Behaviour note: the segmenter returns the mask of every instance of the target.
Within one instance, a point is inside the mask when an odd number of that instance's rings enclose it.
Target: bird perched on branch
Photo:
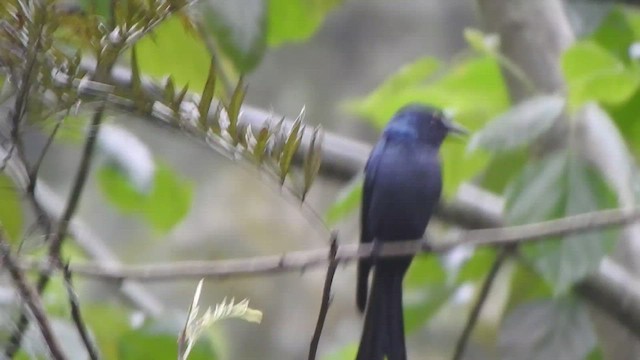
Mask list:
[[[431,107],[419,105],[409,105],[398,111],[385,128],[380,139],[372,151],[366,166],[361,211],[361,243],[399,241],[421,238],[440,198],[442,183],[439,149],[448,132],[463,133],[462,129],[448,120],[441,111]],[[360,311],[366,310],[363,332],[356,360],[392,360],[406,360],[402,305],[402,282],[413,256],[378,258],[374,257],[360,260],[358,264],[356,302]],[[368,288],[369,271],[374,268],[370,294]]]

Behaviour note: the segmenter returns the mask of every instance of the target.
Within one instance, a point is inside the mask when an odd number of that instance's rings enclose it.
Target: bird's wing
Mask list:
[[[365,177],[363,186],[361,206],[361,230],[360,243],[368,243],[372,242],[374,237],[369,228],[369,209],[377,171],[386,143],[385,139],[381,139],[372,151],[365,167]],[[358,260],[356,304],[362,313],[366,307],[368,288],[368,276],[372,265],[370,259]]]

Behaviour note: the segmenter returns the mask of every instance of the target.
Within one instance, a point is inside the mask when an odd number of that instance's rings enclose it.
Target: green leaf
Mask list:
[[[594,100],[609,104],[619,104],[625,102],[635,91],[640,83],[640,73],[637,68],[625,66],[623,62],[592,41],[582,41],[575,44],[562,55],[562,68],[569,87],[569,106],[574,109],[586,102]]]
[[[310,189],[313,182],[320,168],[322,156],[323,131],[320,125],[314,129],[307,152],[305,156],[303,165],[304,171],[304,184],[302,197],[303,202],[307,193]]]
[[[551,298],[553,295],[553,289],[534,270],[527,267],[520,263],[515,269],[511,278],[510,295],[506,309],[510,310],[521,304],[535,300],[545,300]]]
[[[506,151],[530,144],[537,138],[549,130],[562,113],[565,105],[564,97],[557,95],[540,95],[528,99],[518,104],[485,125],[483,129],[475,133],[469,142],[468,149],[474,150],[480,147],[492,151]]]
[[[421,256],[414,259],[404,281],[404,304],[403,308],[405,323],[405,332],[410,333],[421,328],[428,322],[447,301],[454,292],[455,287],[447,284],[446,279],[446,273],[437,257],[433,256]]]
[[[532,223],[602,209],[613,205],[612,194],[600,177],[586,165],[586,161],[573,152],[559,152],[542,160],[528,165],[510,187],[507,193],[506,219],[509,224],[519,224]],[[524,257],[529,260],[537,271],[552,286],[554,295],[564,294],[577,281],[596,270],[602,258],[608,253],[614,237],[612,231],[602,231],[567,236],[561,239],[555,238],[528,244],[521,247]]]
[[[20,199],[21,195],[11,179],[3,173],[0,173],[0,225],[7,237],[10,243],[15,244],[21,241],[21,237],[23,224],[22,207]]]
[[[207,79],[198,106],[200,127],[204,130],[208,128],[208,116],[211,104],[214,94],[216,83],[216,72],[215,63],[212,58]]]
[[[267,42],[269,46],[278,46],[288,42],[299,42],[305,40],[314,34],[322,23],[329,12],[336,6],[342,2],[342,0],[327,0],[319,1],[297,0],[270,0],[268,8]]]
[[[177,334],[156,331],[143,327],[143,328],[123,334],[119,339],[118,348],[118,359],[123,360],[153,359],[158,360],[175,360],[177,355]],[[189,360],[214,360],[219,358],[212,346],[209,342],[199,341],[194,346],[189,356]]]
[[[362,194],[363,178],[361,174],[353,178],[347,185],[342,188],[333,204],[329,207],[324,216],[325,220],[328,225],[334,225],[358,209],[360,205]]]
[[[166,20],[156,28],[153,34],[147,35],[137,42],[136,47],[140,70],[143,74],[157,78],[162,78],[170,74],[177,88],[189,84],[192,90],[200,93],[204,87],[207,78],[203,75],[209,71],[211,60],[211,55],[202,40],[197,33],[189,30],[183,25],[177,17],[173,17]]]
[[[118,340],[126,333],[130,331],[130,324],[129,316],[123,307],[89,303],[82,303],[82,314],[94,337],[101,354],[104,359],[118,359]]]
[[[375,110],[391,98],[397,96],[398,93],[420,85],[434,74],[439,69],[441,65],[439,61],[432,57],[426,57],[404,66],[394,74],[387,79],[374,91],[364,98],[349,101],[345,103],[346,109],[359,115],[369,118]],[[382,118],[381,122],[387,119]]]
[[[467,128],[473,130],[480,128],[484,123],[507,109],[509,104],[508,96],[497,61],[489,56],[480,56],[466,59],[452,66],[439,78],[425,82],[435,69],[436,64],[428,59],[421,59],[422,64],[415,63],[399,73],[393,76],[365,98],[354,100],[348,103],[348,110],[371,121],[375,126],[382,128],[399,108],[409,103],[419,103],[428,104],[451,111],[459,122]],[[418,76],[419,70],[423,71],[424,78],[412,77],[413,70]]]
[[[473,255],[462,265],[458,271],[456,282],[460,284],[471,281],[476,281],[483,280],[491,267],[496,258],[495,249],[490,249],[478,248],[480,249],[475,249]]]
[[[591,37],[597,44],[605,49],[621,60],[627,62],[629,61],[629,48],[632,43],[640,39],[640,11],[629,7],[614,6]]]
[[[529,159],[529,153],[524,148],[514,151],[495,154],[479,177],[478,182],[481,186],[487,190],[498,194],[502,194],[507,186],[514,176],[518,174],[527,163]]]
[[[509,313],[503,323],[500,332],[498,350],[500,359],[507,360],[538,360],[561,359],[584,359],[597,345],[595,334],[586,308],[583,304],[571,299],[557,299],[555,300],[540,300],[522,304]]]
[[[147,194],[135,189],[118,169],[110,166],[103,166],[98,172],[98,180],[103,193],[109,201],[123,212],[140,216],[144,219],[155,229],[162,232],[168,232],[185,217],[190,208],[192,197],[192,187],[190,183],[180,178],[168,167],[160,165],[156,168],[152,188]]]
[[[329,354],[322,357],[322,360],[351,360],[355,358],[357,354],[358,347],[358,343],[352,343],[334,352]]]
[[[266,48],[266,37],[267,33],[266,22],[266,2],[259,0],[218,0],[203,3],[202,11],[207,27],[214,34],[216,41],[222,51],[233,63],[236,70],[241,73],[246,73],[254,69],[259,63],[262,58]]]
[[[304,115],[304,108],[300,114],[291,126],[290,130],[288,134],[279,160],[280,180],[283,185],[288,172],[293,158],[299,146],[301,139],[301,135],[304,130],[302,123]]]
[[[243,103],[247,88],[244,84],[243,78],[240,78],[236,86],[230,99],[228,104],[225,105],[225,109],[228,115],[229,123],[227,130],[229,134],[235,142],[239,140],[239,135],[237,129],[239,117],[240,112],[242,103]]]

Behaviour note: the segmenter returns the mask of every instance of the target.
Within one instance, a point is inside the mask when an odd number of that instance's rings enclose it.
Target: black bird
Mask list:
[[[380,139],[372,151],[366,165],[361,210],[361,243],[388,242],[417,239],[423,236],[430,218],[440,198],[442,183],[439,149],[448,132],[464,132],[448,120],[439,109],[421,105],[409,105],[397,112],[386,127]],[[385,356],[390,360],[406,360],[402,304],[402,282],[413,256],[398,257],[360,260],[358,264],[356,301],[360,311],[366,310],[363,332],[356,360],[383,360]],[[374,271],[371,291],[367,302],[369,272],[373,266]]]

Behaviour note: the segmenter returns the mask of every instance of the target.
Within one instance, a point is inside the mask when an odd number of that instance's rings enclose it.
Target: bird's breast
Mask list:
[[[416,149],[400,147],[390,148],[383,153],[376,170],[368,216],[370,229],[374,236],[382,240],[402,240],[415,239],[422,236],[439,198],[441,190],[441,173],[439,160],[436,154]]]

